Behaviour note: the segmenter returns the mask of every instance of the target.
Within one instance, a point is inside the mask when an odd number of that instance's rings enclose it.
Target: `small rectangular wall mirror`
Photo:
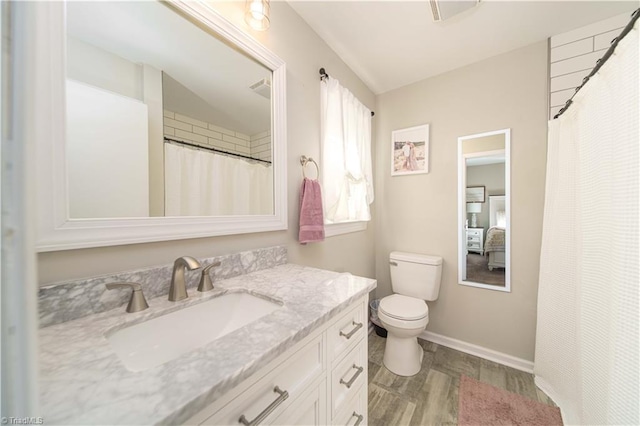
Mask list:
[[[38,187],[40,200],[38,250],[45,251],[286,229],[286,148],[285,63],[201,1],[144,2],[53,2],[48,6],[50,18],[40,41],[51,52],[50,67],[39,76],[51,89],[51,137],[39,140]]]
[[[458,138],[458,275],[460,284],[486,289],[509,292],[510,288],[510,129],[496,131],[462,137]]]

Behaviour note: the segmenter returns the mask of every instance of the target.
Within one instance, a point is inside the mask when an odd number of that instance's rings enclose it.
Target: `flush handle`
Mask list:
[[[354,417],[357,419],[353,426],[359,426],[362,422],[364,418],[364,416],[354,411],[352,415],[352,417]]]
[[[250,421],[247,420],[244,414],[239,418],[238,422],[246,426],[251,426],[258,425],[289,397],[288,391],[282,391],[277,385],[272,391],[280,395],[267,407],[254,419]]]
[[[350,331],[350,332],[346,334],[342,331],[340,331],[339,335],[345,337],[346,339],[350,339],[363,325],[363,323],[358,323],[354,321],[352,321],[352,325],[356,326]]]
[[[353,363],[352,368],[357,370],[356,371],[356,372],[351,379],[347,382],[344,381],[344,379],[340,379],[340,384],[344,384],[347,388],[350,388],[362,372],[363,372],[364,368],[360,367]]]
[[[398,266],[398,263],[394,261],[391,261],[388,263],[392,266]]]

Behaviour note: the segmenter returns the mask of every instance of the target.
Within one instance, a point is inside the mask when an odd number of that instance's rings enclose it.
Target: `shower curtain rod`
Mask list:
[[[164,137],[165,143],[169,142],[196,148],[210,151],[220,153],[226,155],[238,157],[269,164],[273,163],[270,161],[254,158],[252,157],[225,151],[210,147],[207,147],[199,145],[186,142]]]
[[[328,79],[329,77],[330,76],[326,73],[325,68],[320,68],[319,71],[321,81],[325,79],[325,78]],[[376,114],[375,113],[374,111],[371,111],[371,115],[372,117]]]
[[[640,15],[640,8],[634,11],[631,15],[631,20],[618,36],[611,41],[611,45],[605,53],[602,58],[596,61],[596,64],[590,74],[584,78],[581,85],[576,88],[574,93],[564,106],[554,117],[555,120],[562,115],[569,107],[573,102],[572,100],[577,93],[582,89],[593,75],[595,75],[605,62],[611,57],[617,46],[620,40],[622,40],[633,28]]]

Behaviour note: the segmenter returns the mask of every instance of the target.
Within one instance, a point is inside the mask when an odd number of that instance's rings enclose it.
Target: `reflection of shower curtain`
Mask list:
[[[188,148],[165,143],[165,216],[209,216],[232,215],[273,215],[273,186],[272,167],[206,151]]]
[[[562,410],[565,424],[639,424],[639,297],[639,116],[638,25],[621,41],[612,57],[575,97],[573,105],[558,119],[550,122],[545,206],[541,257],[535,363],[536,383],[552,397]]]

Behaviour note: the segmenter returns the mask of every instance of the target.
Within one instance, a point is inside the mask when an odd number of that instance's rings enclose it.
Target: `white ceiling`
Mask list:
[[[303,1],[289,0],[289,4],[328,44],[367,85],[372,91],[379,94],[457,68],[540,41],[552,36],[638,8],[638,1],[513,1],[484,0],[476,7],[442,22],[433,22],[429,1]]]

